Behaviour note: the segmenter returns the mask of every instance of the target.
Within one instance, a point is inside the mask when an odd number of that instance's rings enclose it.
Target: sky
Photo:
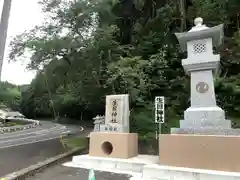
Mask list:
[[[37,5],[38,0],[12,0],[12,6],[9,20],[8,33],[5,52],[2,74],[2,81],[7,81],[11,83],[20,85],[23,84],[29,84],[34,77],[35,76],[35,72],[30,71],[26,70],[26,62],[13,62],[9,63],[8,60],[9,49],[9,45],[11,38],[19,34],[20,34],[26,30],[32,29],[35,25],[40,24],[43,20],[43,15],[40,8],[38,4]],[[0,0],[1,4],[4,0]]]

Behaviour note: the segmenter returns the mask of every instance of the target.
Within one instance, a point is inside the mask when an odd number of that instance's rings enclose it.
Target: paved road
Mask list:
[[[61,144],[59,139],[55,139],[51,140],[43,141],[39,142],[30,144],[16,146],[9,148],[4,148],[0,149],[0,177],[5,175],[22,169],[45,160],[49,158],[57,155],[62,153],[66,151]]]
[[[77,168],[67,167],[60,165],[56,165],[54,166],[49,168],[44,170],[45,171],[40,172],[35,175],[31,177],[26,178],[26,180],[86,180],[88,179],[89,171],[89,170]],[[129,175],[117,174],[112,173],[95,171],[95,176],[96,180],[129,180],[130,176]]]
[[[89,130],[83,130],[83,128],[79,126],[75,126],[55,124],[50,122],[41,122],[42,125],[35,128],[10,133],[0,134],[0,177],[7,174],[21,169],[37,163],[51,157],[63,153],[65,150],[60,142],[60,135],[64,133],[69,131],[73,134],[78,133],[79,135],[86,136],[89,132]]]
[[[37,128],[28,129],[20,131],[9,133],[0,134],[0,149],[5,148],[27,144],[29,144],[46,140],[59,138],[61,134],[63,134],[67,132],[75,133],[79,133],[84,130],[83,129],[82,127],[78,126],[66,126],[49,122],[41,121],[41,126],[35,127]]]

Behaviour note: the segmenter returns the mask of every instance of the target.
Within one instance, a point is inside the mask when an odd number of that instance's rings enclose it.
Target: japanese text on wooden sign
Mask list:
[[[164,123],[165,119],[164,106],[165,102],[164,101],[164,96],[158,96],[156,97],[155,98],[155,123]]]

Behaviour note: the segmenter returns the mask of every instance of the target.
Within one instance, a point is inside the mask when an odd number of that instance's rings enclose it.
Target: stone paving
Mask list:
[[[53,166],[46,169],[41,172],[38,173],[31,177],[26,178],[26,180],[88,180],[89,170],[85,169],[75,168],[70,167],[66,167],[60,164]],[[129,180],[130,176],[128,175],[118,174],[114,174],[112,173],[95,171],[95,176],[96,180]]]

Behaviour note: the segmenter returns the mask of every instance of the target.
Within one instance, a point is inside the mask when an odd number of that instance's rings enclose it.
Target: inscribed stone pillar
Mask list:
[[[105,117],[105,125],[101,125],[100,127],[100,131],[103,132],[124,132],[128,133],[129,131],[129,95],[127,94],[121,94],[119,95],[110,95],[106,96],[106,100]]]

